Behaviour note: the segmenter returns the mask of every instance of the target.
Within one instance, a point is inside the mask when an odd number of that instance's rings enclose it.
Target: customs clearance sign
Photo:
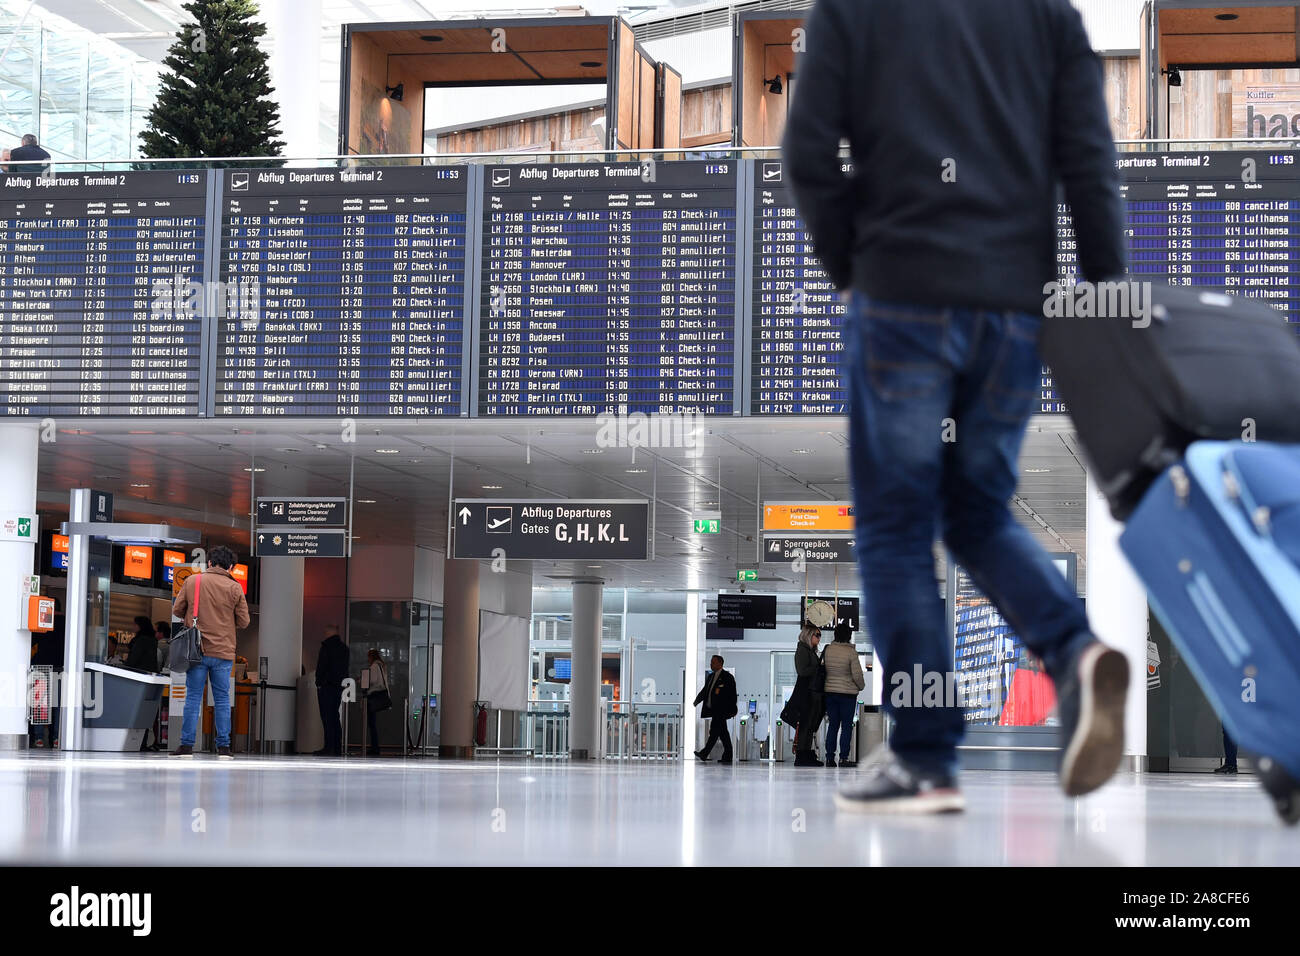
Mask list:
[[[545,500],[455,499],[453,556],[458,559],[490,559],[501,556],[509,560],[648,560],[649,502],[645,500]]]

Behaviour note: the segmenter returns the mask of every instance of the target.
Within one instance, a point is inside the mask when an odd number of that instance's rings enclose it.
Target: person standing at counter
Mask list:
[[[229,571],[237,562],[230,548],[218,545],[209,552],[207,570],[187,578],[173,605],[173,615],[198,626],[202,636],[202,662],[186,670],[186,694],[180,746],[173,756],[181,758],[192,758],[206,685],[211,680],[218,759],[233,759],[231,748],[231,674],[236,652],[236,631],[250,625],[250,615],[242,588]]]
[[[151,673],[157,673],[157,637],[152,623],[147,616],[140,615],[134,618],[136,632],[129,646],[125,662],[126,666]]]

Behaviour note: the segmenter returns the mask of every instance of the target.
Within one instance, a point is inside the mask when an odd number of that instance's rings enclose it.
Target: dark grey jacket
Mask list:
[[[1044,285],[1057,279],[1056,253],[1058,185],[1072,209],[1081,278],[1097,282],[1125,271],[1124,214],[1101,69],[1077,10],[1066,0],[819,0],[807,22],[806,51],[795,66],[794,94],[784,141],[785,170],[818,254],[837,287],[858,290],[880,300],[923,305],[1043,312]],[[845,177],[838,154],[842,138],[850,143],[854,174]]]

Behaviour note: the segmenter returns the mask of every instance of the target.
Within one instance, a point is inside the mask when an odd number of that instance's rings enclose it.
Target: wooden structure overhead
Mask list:
[[[1146,80],[1145,111],[1142,127],[1152,139],[1169,138],[1172,102],[1182,103],[1182,88],[1171,94],[1171,88],[1184,82],[1180,75],[1187,71],[1232,71],[1300,67],[1300,4],[1295,0],[1148,0],[1142,11],[1140,23],[1140,68]],[[1223,109],[1231,112],[1231,102]]]
[[[513,86],[590,83],[606,86],[606,149],[676,147],[680,140],[680,77],[648,56],[635,39],[631,26],[618,17],[551,18],[345,25],[342,31],[340,102],[340,153],[422,153],[425,123],[423,90],[427,88]],[[401,99],[393,96],[401,83]]]
[[[1291,0],[1245,0],[1211,0],[1184,2],[1156,0],[1155,15],[1157,60],[1162,70],[1171,66],[1193,68],[1236,68],[1300,65],[1300,8]]]
[[[742,11],[737,14],[732,80],[733,136],[736,145],[750,147],[778,146],[783,133],[795,75],[795,40],[800,37],[807,11]]]

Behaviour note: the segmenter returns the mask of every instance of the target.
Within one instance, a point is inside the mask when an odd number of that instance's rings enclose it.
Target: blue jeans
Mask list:
[[[182,727],[181,744],[192,747],[195,743],[207,681],[211,680],[214,705],[214,721],[218,747],[229,747],[231,734],[231,680],[233,661],[205,656],[201,664],[190,667],[186,672],[186,693]]]
[[[847,760],[850,754],[854,715],[857,699],[856,695],[837,693],[826,693],[825,700],[827,719],[827,726],[825,742],[825,752],[828,758],[834,757],[837,731],[839,738],[839,756],[841,760]]]
[[[1019,454],[1028,420],[1038,408],[1041,368],[1037,342],[1040,320],[1029,314],[888,304],[854,293],[846,326],[845,376],[850,392],[850,450],[856,535],[868,630],[884,676],[882,704],[894,721],[891,750],[918,769],[944,773],[956,771],[956,747],[964,734],[964,717],[955,697],[954,650],[936,580],[932,545],[937,536],[1058,682],[1090,637],[1083,604],[1033,536],[1015,521],[1007,507],[1017,485]],[[937,680],[943,693],[924,693]]]

